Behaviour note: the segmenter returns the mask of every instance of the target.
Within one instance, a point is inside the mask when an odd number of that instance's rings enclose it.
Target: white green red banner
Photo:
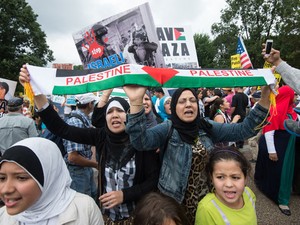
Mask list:
[[[133,64],[124,64],[113,68],[105,70],[63,70],[51,68],[46,68],[27,65],[28,70],[30,74],[32,87],[34,95],[45,94],[55,94],[59,95],[68,94],[76,94],[99,91],[131,84],[153,87],[179,88],[182,87],[194,88],[205,87],[220,87],[253,86],[260,86],[272,84],[276,81],[270,69],[194,69],[184,70],[168,68],[157,68]]]

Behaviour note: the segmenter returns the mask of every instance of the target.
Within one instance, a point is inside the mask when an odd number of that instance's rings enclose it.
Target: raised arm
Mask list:
[[[19,82],[24,86],[26,82],[30,83],[30,76],[26,65],[23,65],[21,69],[20,68],[19,78]],[[39,96],[34,96],[34,99],[35,105],[39,111],[42,107],[48,103],[48,101],[45,95],[37,95]]]
[[[105,113],[105,107],[113,90],[114,89],[109,89],[104,91],[99,100],[99,101],[94,109],[92,116],[92,125],[98,128],[103,127],[104,127],[106,122]]]
[[[269,94],[270,96],[270,87],[265,85],[262,89],[261,96],[262,96],[260,100],[253,110],[250,111],[250,112],[241,123],[234,123],[230,124],[222,123],[224,124],[213,122],[215,121],[210,121],[213,125],[211,129],[211,135],[214,143],[222,142],[227,141],[236,141],[245,140],[257,134],[260,129],[267,123],[267,118],[270,105]]]
[[[156,149],[162,146],[167,138],[168,130],[171,125],[165,122],[157,125],[151,128],[147,128],[146,121],[145,111],[143,108],[143,97],[146,91],[146,87],[135,86],[129,85],[131,86],[124,86],[123,88],[128,97],[130,101],[130,111],[127,116],[126,131],[129,134],[131,143],[137,151],[144,151]]]
[[[129,99],[130,103],[130,114],[134,114],[140,112],[143,107],[143,98],[146,92],[147,88],[147,87],[140,86],[134,85],[128,85],[123,87],[124,90]]]
[[[261,97],[259,101],[258,100],[258,104],[262,106],[264,108],[268,110],[270,107],[270,96],[271,90],[269,86],[263,86],[261,89]]]
[[[97,105],[97,108],[101,108],[105,106],[108,101],[111,94],[113,90],[114,89],[108,89],[103,91],[101,96]]]
[[[59,136],[65,139],[79,143],[94,145],[101,140],[104,140],[105,136],[104,131],[102,133],[99,129],[89,128],[81,128],[69,125],[62,120],[58,114],[49,103],[45,95],[37,95],[39,96],[34,96],[34,100],[35,104],[39,111],[39,115],[45,124],[48,129],[54,134]],[[19,78],[20,83],[24,86],[26,82],[30,82],[30,75],[25,65],[24,64],[20,71]]]
[[[277,66],[283,61],[280,56],[280,51],[272,48],[270,54],[266,55],[265,44],[262,44],[262,54],[264,59],[268,62],[275,66]]]
[[[282,78],[285,82],[288,85],[298,94],[300,94],[300,81],[299,83],[300,75],[300,69],[295,68],[291,66],[280,58],[280,51],[275,49],[272,49],[269,56],[266,56],[265,51],[265,44],[263,44],[262,54],[265,60],[270,63],[276,66],[276,71],[280,74]]]

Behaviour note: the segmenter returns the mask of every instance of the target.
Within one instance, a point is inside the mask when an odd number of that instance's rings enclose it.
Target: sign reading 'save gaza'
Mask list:
[[[198,62],[195,45],[192,32],[190,27],[157,27],[156,30],[157,34],[161,47],[166,66],[171,68],[182,69],[199,68]]]
[[[106,69],[125,64],[135,64],[158,67],[165,67],[164,61],[156,34],[154,23],[150,9],[149,4],[146,3],[115,15],[86,27],[72,35],[81,60],[85,69]]]
[[[260,85],[273,84],[275,79],[270,69],[236,70],[218,70],[196,69],[184,70],[168,68],[158,68],[145,66],[134,64],[125,64],[106,70],[61,70],[50,68],[45,68],[27,65],[31,78],[31,83],[33,91],[35,95],[42,94],[78,94],[99,91],[131,84],[154,87],[178,88],[183,87],[193,88],[206,87],[216,87],[255,86]]]

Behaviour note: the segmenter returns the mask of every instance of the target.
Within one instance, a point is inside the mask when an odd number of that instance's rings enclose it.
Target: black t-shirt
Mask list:
[[[245,94],[241,92],[237,92],[233,97],[232,100],[231,107],[235,107],[235,109],[231,116],[232,119],[235,115],[240,115],[241,117],[241,119],[237,122],[242,122],[246,116],[246,109],[248,105],[248,96]]]

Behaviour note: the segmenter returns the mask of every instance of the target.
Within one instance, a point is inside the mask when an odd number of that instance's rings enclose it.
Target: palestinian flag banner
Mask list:
[[[27,65],[28,70],[31,78],[31,85],[34,95],[44,94],[49,95],[54,94],[58,95],[71,94],[78,94],[99,91],[131,84],[144,86],[155,87],[178,88],[185,87],[189,88],[210,87],[220,87],[253,86],[274,84],[275,80],[274,76],[270,69],[223,69],[219,70],[215,69],[194,69],[184,70],[168,68],[157,68],[133,64],[125,64],[105,70],[63,70],[52,68],[46,68]]]

